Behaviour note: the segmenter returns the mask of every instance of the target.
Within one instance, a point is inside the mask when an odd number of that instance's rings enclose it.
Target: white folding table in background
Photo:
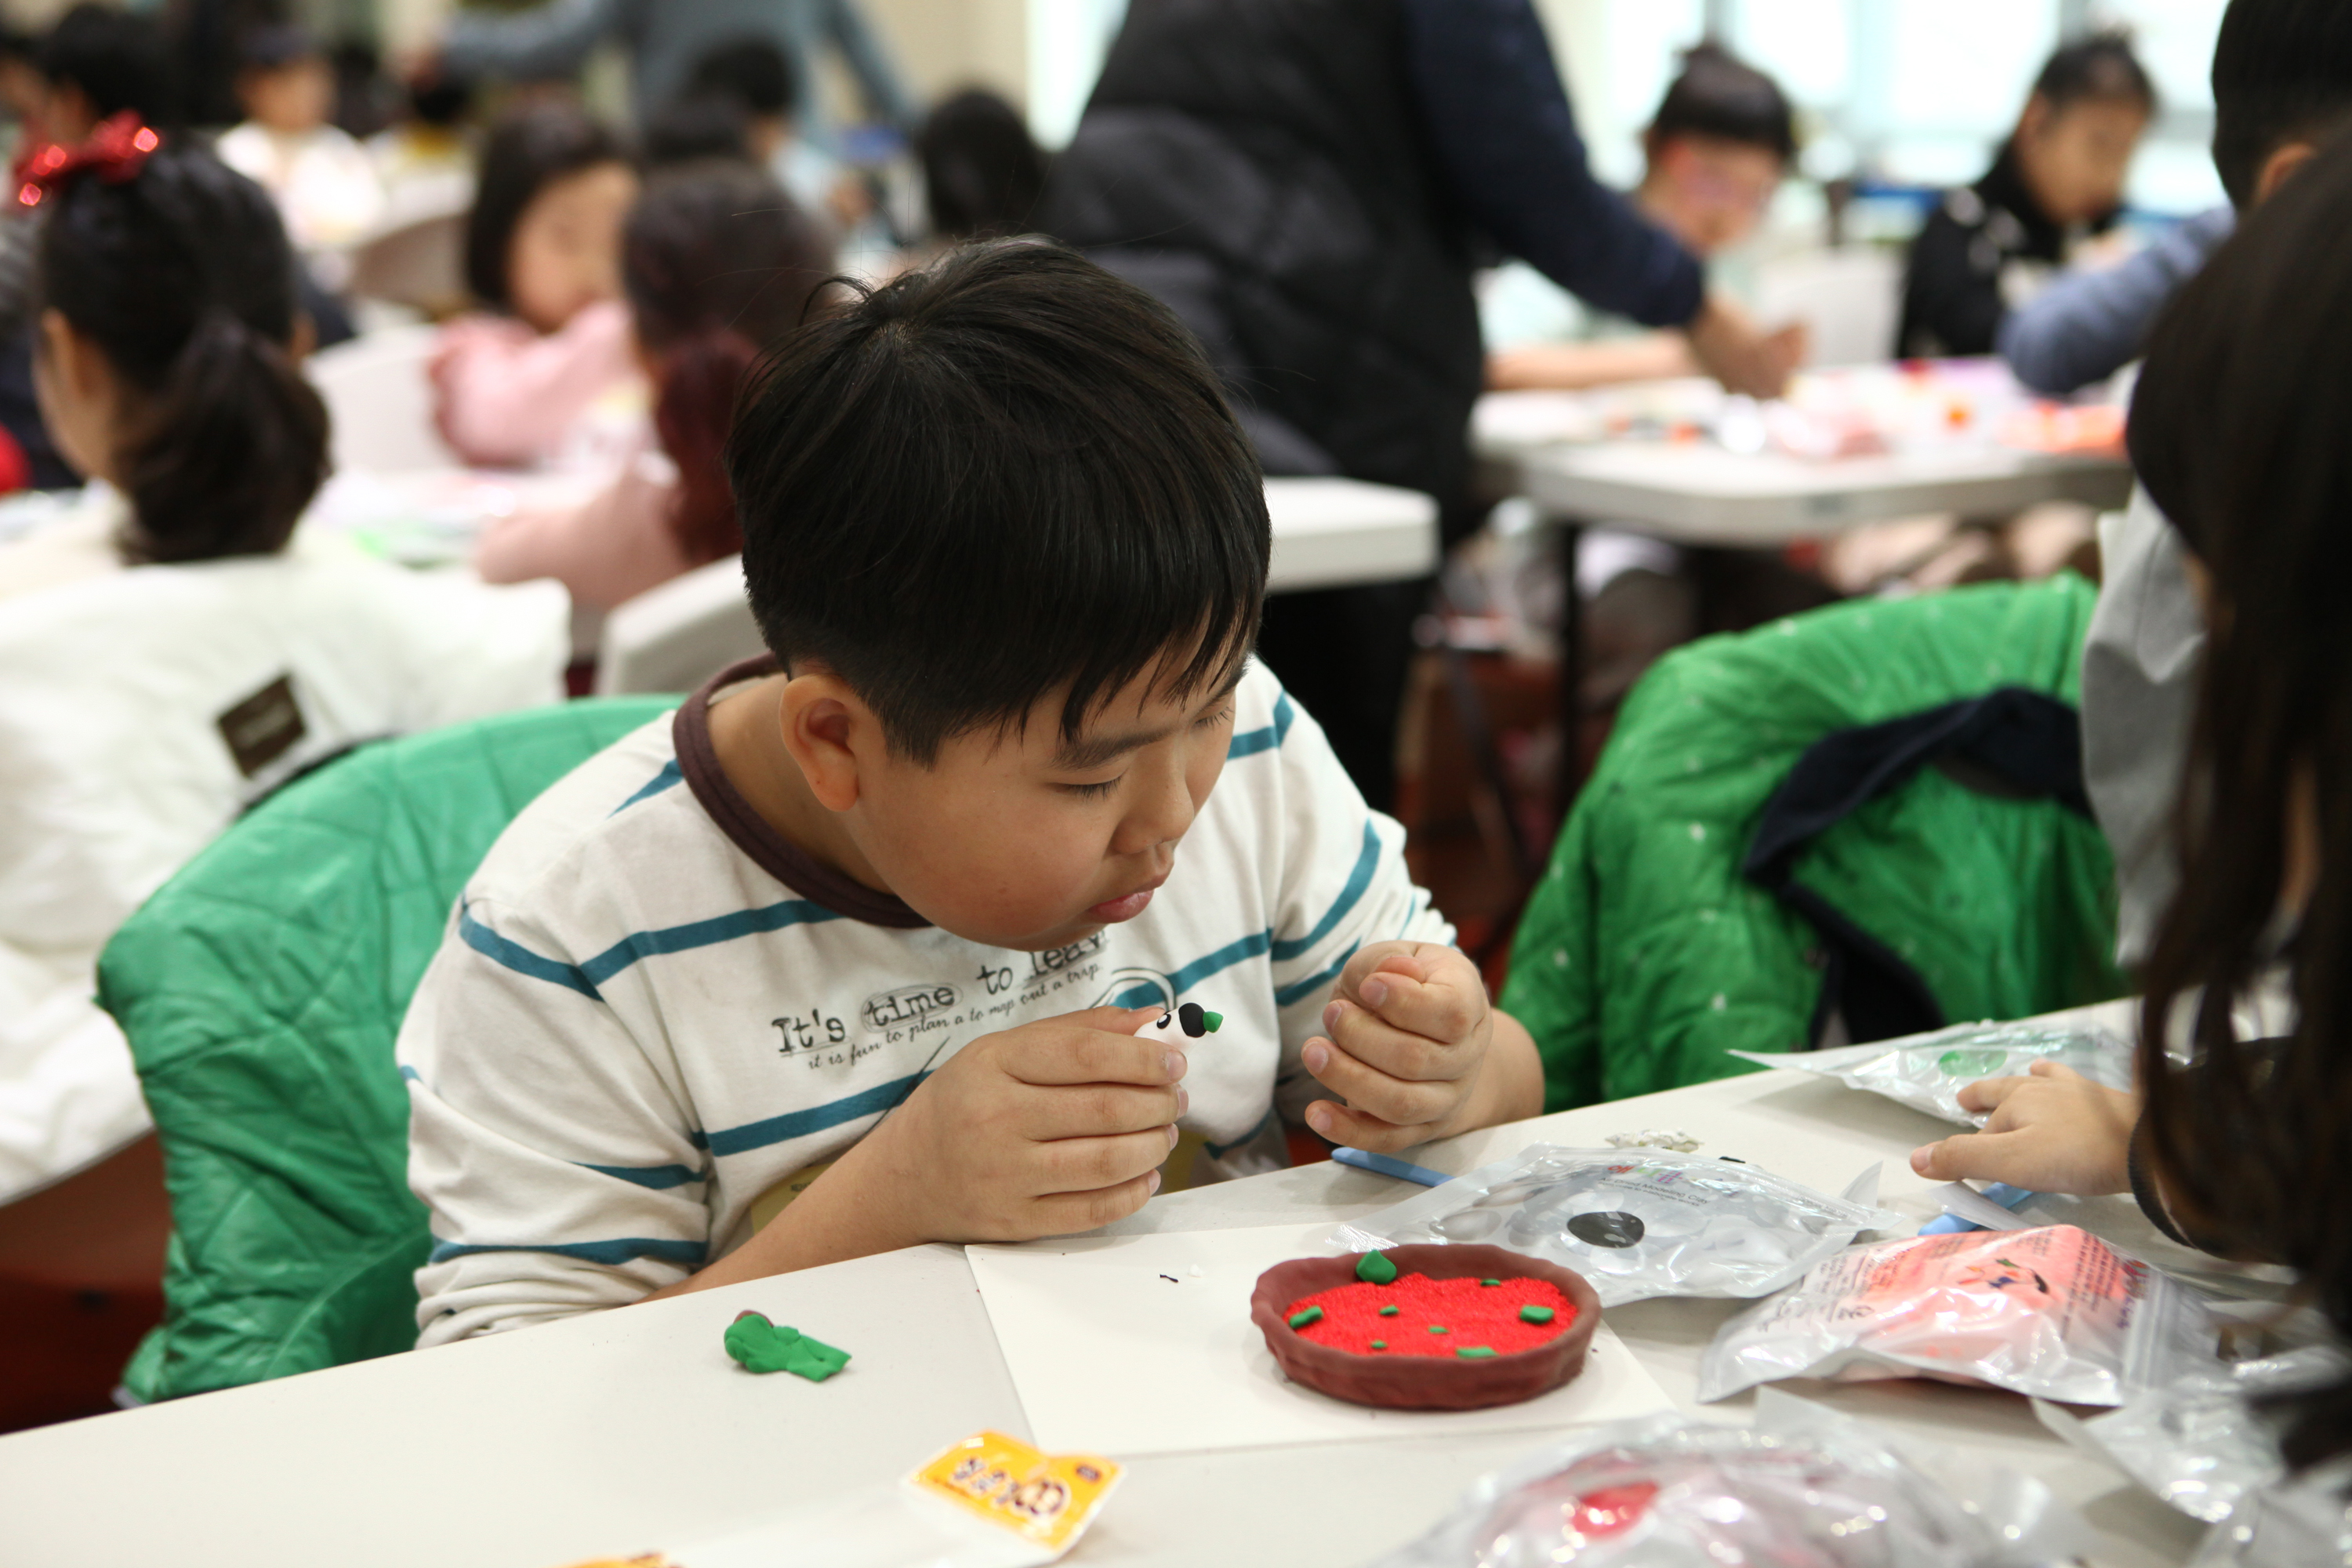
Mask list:
[[[901,1475],[952,1439],[988,1426],[1027,1437],[1024,1414],[961,1249],[932,1246],[0,1438],[0,1558],[96,1568],[543,1568],[711,1540]],[[1085,1568],[1281,1563],[1288,1568],[1360,1568],[1436,1521],[1475,1477],[1547,1440],[1523,1431],[1139,1457],[1102,1521],[1069,1561]],[[1798,1074],[1763,1073],[1509,1125],[1423,1148],[1414,1159],[1454,1173],[1538,1142],[1599,1146],[1612,1133],[1679,1126],[1710,1154],[1732,1155],[1832,1192],[1878,1161],[1887,1205],[1925,1220],[1939,1206],[1904,1155],[1949,1128],[1892,1102]],[[2018,1396],[1921,1382],[1797,1388],[1844,1412],[2033,1474],[2081,1510],[2100,1538],[2099,1568],[2147,1568],[2187,1560],[2200,1528],[2044,1432]],[[1186,1231],[1337,1222],[1371,1213],[1415,1190],[1387,1178],[1323,1163],[1155,1200],[1116,1231]],[[1611,1310],[1607,1321],[1678,1405],[1734,1422],[1751,1418],[1752,1395],[1696,1406],[1696,1360],[1736,1302],[1658,1300]],[[740,1373],[720,1352],[723,1327],[750,1308],[851,1350],[848,1371],[824,1384]],[[2095,1200],[2086,1223],[2159,1266],[2217,1268],[2163,1242],[2125,1199]],[[2129,1006],[2116,1004],[2095,1016],[2127,1034]]]
[[[1739,453],[1706,439],[1592,440],[1593,421],[1580,405],[1581,395],[1626,395],[1622,389],[1612,394],[1499,393],[1482,398],[1472,429],[1483,483],[1492,493],[1526,496],[1556,530],[1563,573],[1560,693],[1562,733],[1572,737],[1580,720],[1581,646],[1574,563],[1582,530],[1597,523],[1683,545],[1769,549],[1884,521],[1943,512],[1972,518],[2002,517],[2047,501],[2074,501],[2107,510],[2126,504],[2133,483],[2128,463],[2116,455],[2032,451],[1984,439],[1936,444],[1925,449],[1823,458],[1802,458],[1769,448]],[[1559,804],[1564,815],[1576,785],[1572,770],[1562,769]]]

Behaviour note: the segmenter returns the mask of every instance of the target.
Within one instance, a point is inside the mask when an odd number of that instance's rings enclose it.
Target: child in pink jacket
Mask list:
[[[440,432],[463,459],[476,465],[528,466],[553,458],[593,404],[639,374],[631,348],[627,309],[619,298],[618,257],[621,224],[638,191],[637,176],[612,135],[574,108],[548,102],[507,116],[493,131],[484,153],[475,205],[466,226],[465,266],[468,286],[488,309],[448,323],[431,367]]]
[[[490,525],[478,544],[477,569],[493,584],[551,576],[564,583],[576,605],[605,609],[693,568],[740,552],[733,500],[720,461],[740,394],[758,356],[801,323],[834,268],[833,251],[825,228],[797,208],[769,176],[748,163],[712,161],[658,174],[627,217],[622,247],[622,278],[634,325],[635,349],[656,389],[654,425],[659,446],[640,451],[610,489],[583,508],[520,515]]]

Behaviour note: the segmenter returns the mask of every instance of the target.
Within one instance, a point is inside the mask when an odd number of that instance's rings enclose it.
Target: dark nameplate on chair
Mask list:
[[[306,726],[289,678],[283,675],[222,713],[215,722],[241,774],[250,779],[287,752],[306,735]]]

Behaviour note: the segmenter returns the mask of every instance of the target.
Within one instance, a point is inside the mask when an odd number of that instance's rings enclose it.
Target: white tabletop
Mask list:
[[[1421,492],[1340,479],[1269,478],[1265,482],[1273,543],[1267,591],[1276,593],[1415,579],[1436,572],[1440,552],[1438,509],[1433,500]]]
[[[1757,406],[1728,399],[1712,384],[1683,379],[1580,393],[1503,393],[1481,399],[1473,435],[1489,485],[1528,497],[1553,516],[1631,529],[1682,542],[1757,546],[1822,535],[1874,521],[1942,512],[1996,518],[2048,500],[2074,500],[2105,509],[2124,505],[2130,488],[2129,466],[2118,454],[2036,451],[2003,439],[2011,423],[2030,425],[2037,404],[1995,363],[1962,360],[1923,370],[1888,365],[1807,373],[1784,405]],[[1844,457],[1801,456],[1784,441],[1830,440],[1865,431],[1883,450]]]
[[[336,1563],[340,1568],[551,1568],[592,1557],[688,1545],[905,1472],[953,1438],[988,1426],[1026,1436],[1026,1422],[960,1249],[935,1246],[0,1438],[0,1555],[13,1561],[196,1568]],[[1526,1433],[1447,1441],[1412,1439],[1138,1459],[1101,1522],[1070,1561],[1097,1566],[1279,1562],[1294,1568],[1360,1565],[1433,1523],[1475,1476],[1541,1441]],[[1926,1219],[1936,1206],[1902,1156],[1948,1128],[1891,1102],[1794,1074],[1759,1074],[1489,1130],[1421,1151],[1422,1162],[1456,1173],[1537,1141],[1600,1144],[1610,1133],[1677,1125],[1701,1139],[1703,1152],[1735,1155],[1832,1191],[1878,1160],[1888,1205]],[[2199,1539],[2196,1525],[2044,1434],[2021,1397],[1919,1382],[1796,1390],[1858,1415],[2028,1469],[2081,1509],[2103,1539],[2102,1568],[2183,1563]],[[1158,1199],[1119,1229],[1192,1230],[1354,1217],[1394,1202],[1411,1188],[1328,1163]],[[1697,1355],[1737,1303],[1663,1300],[1612,1310],[1608,1320],[1677,1403],[1692,1409]],[[851,1370],[825,1384],[740,1374],[720,1353],[722,1328],[747,1307],[851,1349]],[[2090,1205],[2093,1228],[2168,1268],[2190,1264],[2120,1198]],[[1723,1419],[1747,1420],[1752,1395],[1705,1408]]]
[[[400,473],[345,472],[329,482],[305,524],[343,533],[372,552],[417,566],[448,565],[469,558],[475,538],[491,520],[522,510],[582,504],[602,487],[595,476],[577,473],[519,474],[488,470],[422,468]],[[1432,498],[1416,491],[1341,479],[1274,478],[1265,482],[1274,541],[1268,590],[1277,593],[1418,578],[1435,572],[1439,552],[1438,509]],[[8,536],[10,512],[0,507],[0,540]],[[40,519],[28,513],[23,527],[36,526]]]

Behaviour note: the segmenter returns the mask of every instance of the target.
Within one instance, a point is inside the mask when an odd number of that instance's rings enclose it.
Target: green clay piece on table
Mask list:
[[[1493,1348],[1483,1346],[1468,1346],[1457,1348],[1456,1352],[1457,1357],[1465,1359],[1486,1359],[1495,1357],[1497,1353]]]
[[[1219,1013],[1204,1010],[1202,1014],[1203,1026],[1207,1033],[1214,1034],[1220,1029],[1223,1016]]]
[[[1437,1324],[1428,1325],[1428,1332],[1434,1334],[1442,1334],[1451,1332],[1447,1326]]]
[[[787,1325],[775,1325],[757,1311],[740,1314],[725,1331],[722,1343],[731,1358],[752,1373],[789,1372],[809,1381],[823,1382],[842,1369],[851,1358],[850,1353],[805,1335]]]
[[[1379,1315],[1385,1317],[1391,1317],[1399,1315],[1401,1309],[1394,1305],[1386,1305],[1379,1308]]]
[[[1518,1315],[1521,1321],[1534,1324],[1542,1324],[1551,1322],[1555,1316],[1554,1309],[1535,1305],[1522,1306]]]
[[[1385,1350],[1388,1342],[1383,1340],[1374,1340],[1370,1342],[1371,1350]]]
[[[1323,1309],[1318,1306],[1305,1309],[1289,1316],[1287,1322],[1294,1330],[1302,1329],[1322,1320],[1325,1314]]]
[[[1361,1255],[1354,1271],[1360,1280],[1375,1285],[1391,1284],[1398,1277],[1399,1269],[1382,1252],[1373,1251]]]

